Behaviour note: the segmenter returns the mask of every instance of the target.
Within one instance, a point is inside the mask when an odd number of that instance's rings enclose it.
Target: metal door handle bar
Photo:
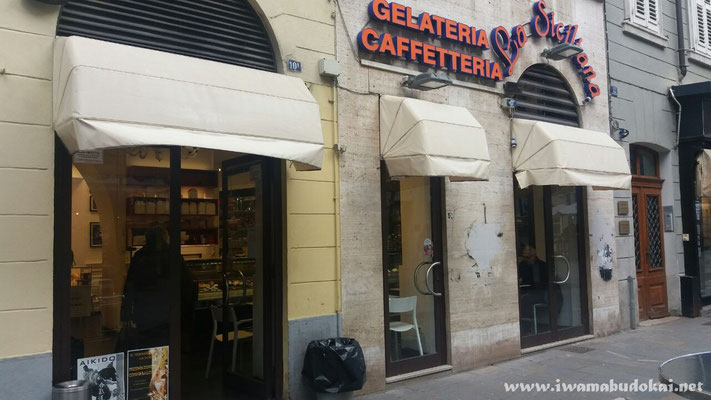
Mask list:
[[[559,284],[563,284],[565,283],[569,280],[571,272],[570,264],[568,260],[565,256],[561,255],[557,255],[553,257],[562,259],[565,263],[567,268],[567,272],[566,276],[563,280],[559,281],[554,281],[554,283]],[[555,270],[555,263],[554,265],[554,272]]]
[[[414,274],[414,285],[416,289],[419,293],[424,295],[428,295],[430,293],[425,292],[419,285],[418,280],[419,270],[420,272],[421,267],[427,264],[427,262],[421,262],[416,268]]]
[[[430,283],[430,278],[432,271],[434,267],[442,264],[439,262],[435,262],[431,264],[426,273],[426,277],[425,282],[430,295],[437,296],[442,296],[442,294],[440,293],[434,292],[434,291]]]
[[[247,296],[247,284],[245,276],[243,272],[239,269],[237,269],[241,277],[242,281],[243,290],[242,291],[243,293],[242,298],[246,298]],[[228,289],[229,291],[229,286]]]

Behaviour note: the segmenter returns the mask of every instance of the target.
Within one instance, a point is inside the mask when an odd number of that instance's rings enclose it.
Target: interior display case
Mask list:
[[[209,308],[210,305],[217,305],[222,303],[224,286],[223,263],[221,259],[208,259],[204,260],[192,260],[184,262],[186,271],[188,277],[187,284],[191,285],[190,290],[194,297],[193,302],[196,309]],[[229,296],[230,302],[239,299],[243,301],[248,301],[252,298],[254,289],[255,260],[246,258],[234,259],[229,268],[227,282],[229,289]]]

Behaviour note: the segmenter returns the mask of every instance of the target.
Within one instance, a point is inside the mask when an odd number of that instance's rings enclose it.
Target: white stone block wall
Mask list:
[[[400,35],[414,35],[369,20],[366,0],[339,2],[342,15],[337,21],[337,56],[344,69],[339,79],[339,141],[347,150],[340,158],[341,178],[342,292],[343,334],[357,338],[364,347],[368,366],[368,379],[364,393],[385,389],[385,361],[379,155],[379,95],[414,97],[433,102],[466,107],[485,128],[492,161],[490,181],[446,183],[446,251],[447,308],[449,361],[457,371],[520,355],[520,343],[514,222],[513,177],[511,163],[509,114],[499,107],[503,85],[454,85],[427,93],[400,87],[404,73],[364,66],[358,59],[375,59],[357,50],[355,39],[358,32],[366,26]],[[619,329],[618,293],[615,273],[611,282],[603,282],[598,271],[598,250],[608,245],[616,254],[615,225],[611,193],[588,190],[587,195],[588,269],[591,333],[604,336]],[[592,0],[548,1],[560,21],[580,24],[579,32],[603,93],[591,103],[581,108],[583,128],[609,133],[603,9],[602,3]],[[411,0],[400,2],[413,8],[413,15],[425,11],[488,30],[500,25],[510,27],[530,21],[532,1],[516,0],[492,4],[488,2]],[[505,80],[515,82],[529,65],[548,62],[540,54],[552,42],[531,38],[522,51],[514,76]],[[487,256],[488,266],[467,255],[465,244],[470,234],[496,236],[479,238],[497,243],[498,253]],[[551,62],[567,79],[581,104],[584,97],[581,81],[570,61]],[[429,71],[420,65],[376,56],[378,62],[415,71]],[[482,57],[497,60],[492,51],[484,51]],[[450,73],[453,79],[467,79]]]

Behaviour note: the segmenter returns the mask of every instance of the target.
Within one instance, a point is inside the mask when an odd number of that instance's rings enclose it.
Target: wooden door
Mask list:
[[[632,196],[634,224],[635,257],[638,287],[638,300],[640,320],[659,318],[669,315],[667,303],[666,277],[664,261],[663,225],[661,195],[661,184],[642,186],[633,184]]]

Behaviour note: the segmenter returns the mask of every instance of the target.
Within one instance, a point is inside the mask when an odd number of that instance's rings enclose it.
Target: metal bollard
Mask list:
[[[52,400],[91,400],[89,382],[84,380],[74,380],[60,383],[53,386],[52,393]]]

